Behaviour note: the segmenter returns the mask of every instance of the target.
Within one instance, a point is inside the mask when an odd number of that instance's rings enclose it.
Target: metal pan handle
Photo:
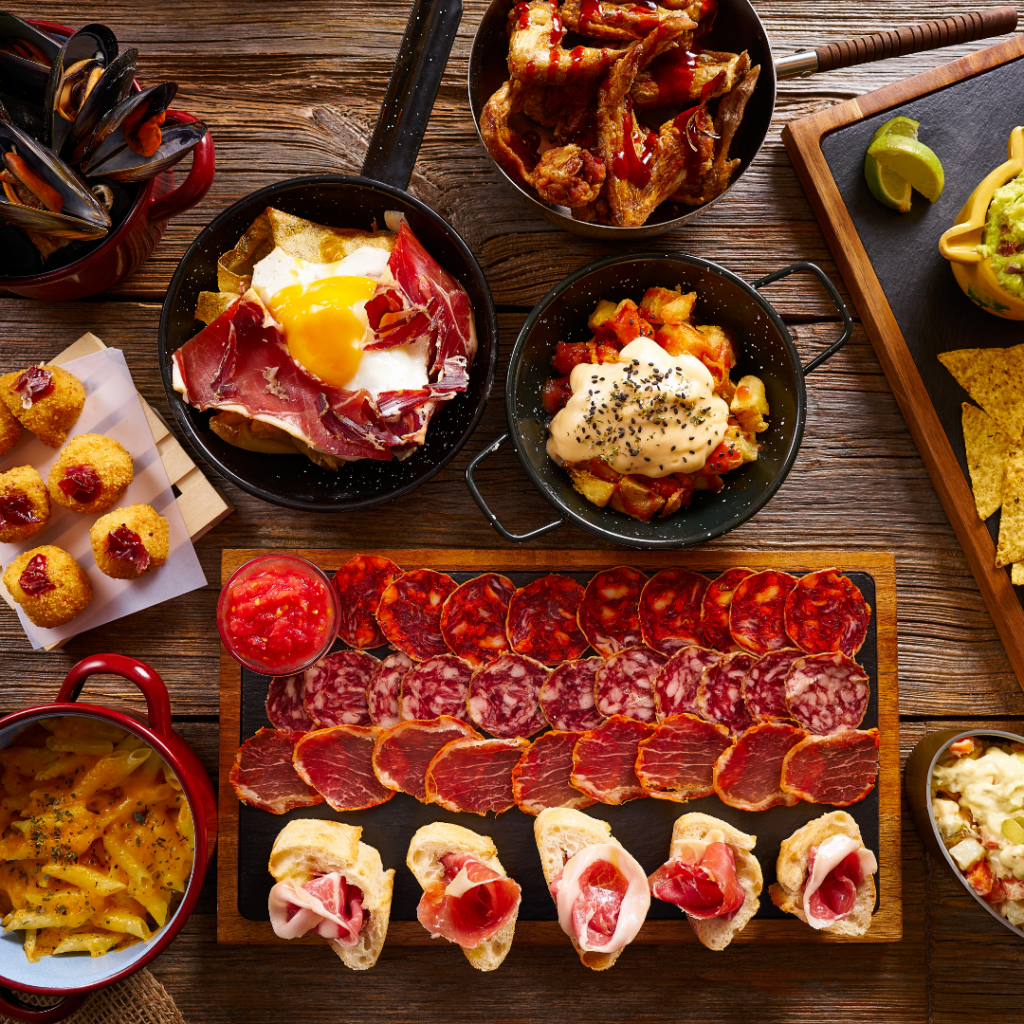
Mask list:
[[[415,0],[388,87],[361,171],[363,176],[405,190],[411,178],[416,159],[460,22],[463,8],[462,0]]]
[[[512,542],[523,542],[540,536],[565,524],[566,520],[564,516],[539,528],[520,534],[513,533],[505,528],[487,504],[479,490],[474,477],[476,469],[486,458],[497,451],[509,438],[509,434],[505,433],[498,438],[473,458],[467,467],[465,473],[466,484],[473,498],[494,529],[504,538]]]
[[[818,279],[832,300],[843,322],[843,331],[836,341],[802,368],[804,375],[809,374],[843,347],[852,335],[853,320],[838,291],[826,274],[815,264],[808,262],[799,262],[768,275],[752,283],[752,287],[759,291],[765,286],[795,273],[810,273]]]

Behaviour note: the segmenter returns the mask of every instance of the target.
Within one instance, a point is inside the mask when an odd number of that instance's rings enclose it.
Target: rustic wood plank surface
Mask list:
[[[903,807],[903,942],[835,947],[743,945],[715,955],[701,947],[637,947],[607,974],[584,971],[569,947],[517,947],[493,976],[472,971],[459,951],[449,946],[386,948],[375,971],[348,974],[326,948],[217,947],[213,877],[186,929],[152,967],[190,1022],[441,1021],[864,1021],[1017,1020],[1022,946],[972,902],[945,868],[927,858]],[[218,176],[206,200],[174,221],[150,261],[133,277],[96,299],[60,305],[0,297],[0,367],[5,370],[60,350],[88,329],[124,351],[141,393],[169,418],[155,357],[157,320],[169,277],[188,244],[212,217],[248,192],[294,174],[358,171],[408,15],[402,0],[229,4],[219,0],[165,0],[159,5],[122,1],[15,3],[15,13],[74,24],[103,21],[141,52],[141,78],[180,82],[178,106],[209,120],[217,144]],[[566,273],[613,249],[562,233],[531,214],[504,188],[479,147],[464,90],[469,47],[485,2],[467,0],[461,26],[410,189],[452,222],[482,263],[499,309],[502,361],[489,410],[466,450],[422,489],[381,509],[345,516],[313,516],[269,507],[209,474],[237,511],[196,546],[211,586],[168,605],[75,638],[60,653],[32,655],[12,615],[0,615],[4,712],[52,698],[64,670],[85,654],[108,649],[147,659],[167,680],[180,729],[216,777],[219,650],[213,614],[224,547],[504,547],[469,498],[462,480],[468,458],[504,429],[502,378],[509,351],[528,309]],[[847,347],[808,379],[808,427],[799,457],[783,489],[760,514],[713,546],[734,549],[843,547],[896,552],[902,755],[927,731],[963,721],[1020,729],[1024,698],[872,349],[859,325]],[[749,280],[800,259],[816,260],[839,284],[838,272],[778,136],[785,122],[987,46],[985,41],[782,83],[767,145],[725,203],[646,248],[687,251],[716,260]],[[833,40],[973,9],[972,0],[847,3],[755,0],[777,56]],[[819,286],[794,278],[769,292],[807,357],[825,347],[838,328]],[[506,448],[479,475],[498,514],[521,529],[547,520],[550,510]],[[534,542],[547,549],[602,547],[587,534],[567,526]],[[140,707],[122,683],[99,681],[97,700]]]

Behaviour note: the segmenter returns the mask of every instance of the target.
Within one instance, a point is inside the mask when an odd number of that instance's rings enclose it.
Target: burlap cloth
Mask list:
[[[163,986],[147,970],[140,970],[121,981],[92,993],[80,1010],[66,1019],[68,1024],[186,1024],[175,1003]],[[18,996],[20,1001],[35,1007],[53,1006],[58,1000],[45,996],[23,993]],[[0,1024],[17,1024],[8,1017],[0,1015]]]

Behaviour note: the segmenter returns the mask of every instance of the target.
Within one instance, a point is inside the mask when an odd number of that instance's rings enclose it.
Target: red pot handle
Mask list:
[[[56,699],[57,703],[73,702],[77,700],[87,678],[93,674],[110,673],[118,675],[135,684],[142,692],[147,702],[147,714],[151,728],[158,734],[166,738],[173,737],[169,697],[163,680],[153,669],[141,661],[118,654],[106,653],[87,657],[73,666],[64,679]]]
[[[31,1007],[16,1000],[15,991],[8,989],[0,989],[0,1011],[14,1020],[28,1024],[57,1024],[79,1009],[91,993],[87,992],[74,993],[65,997],[60,1003],[52,1007],[40,1008]],[[12,1000],[6,999],[5,992],[10,993]]]
[[[149,212],[149,222],[157,222],[169,219],[196,205],[205,195],[211,186],[215,172],[215,150],[211,134],[207,131],[193,151],[192,164],[187,177],[181,185],[169,193],[151,201]],[[168,110],[167,117],[181,123],[194,122],[200,119],[184,111]]]

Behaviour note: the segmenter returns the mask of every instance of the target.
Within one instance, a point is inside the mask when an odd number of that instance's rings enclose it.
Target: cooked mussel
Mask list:
[[[66,86],[57,93],[56,110],[50,113],[70,122],[61,150],[54,149],[60,155],[69,157],[72,164],[80,163],[89,144],[93,133],[101,119],[120,104],[129,93],[137,68],[138,50],[130,49],[121,53],[94,78],[92,73],[66,77]]]
[[[52,64],[63,46],[61,41],[8,11],[0,11],[0,79],[6,92],[40,100],[44,93]]]
[[[177,91],[177,84],[172,81],[152,86],[130,95],[100,119],[84,148],[80,145],[72,155],[73,162],[78,162],[87,167],[94,163],[98,166],[126,146],[143,156],[153,156],[162,141],[162,128],[167,110]]]
[[[45,141],[55,153],[59,154],[70,132],[77,113],[100,81],[107,66],[117,55],[117,42],[111,31],[102,25],[89,25],[69,37],[53,62],[47,83],[44,106],[48,116],[48,136]]]
[[[126,182],[145,180],[176,164],[196,146],[207,133],[207,126],[199,121],[163,125],[155,124],[140,137],[123,126],[113,133],[82,169],[89,178],[106,178]],[[163,114],[159,114],[159,121],[163,121]],[[157,148],[153,149],[153,142],[157,141]]]

